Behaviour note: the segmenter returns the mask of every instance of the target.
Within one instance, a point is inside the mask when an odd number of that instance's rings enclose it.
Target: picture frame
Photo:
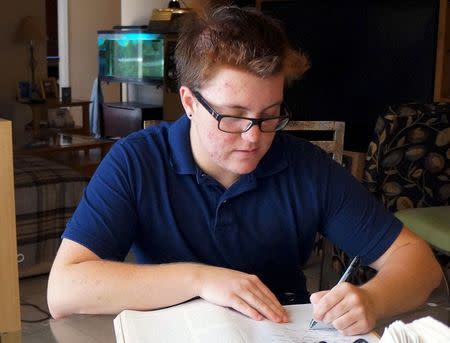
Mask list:
[[[17,84],[17,100],[20,102],[27,102],[31,100],[32,96],[32,86],[30,82],[28,81],[19,81]]]
[[[40,81],[41,95],[43,99],[58,99],[59,97],[58,92],[58,88],[56,79],[52,77],[51,77],[47,79],[44,79]]]
[[[61,101],[66,103],[67,102],[71,102],[72,98],[71,97],[71,87],[62,87],[61,90]]]

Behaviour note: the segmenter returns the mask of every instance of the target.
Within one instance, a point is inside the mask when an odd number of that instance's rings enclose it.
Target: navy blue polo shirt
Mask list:
[[[241,176],[237,182],[227,189],[199,169],[193,160],[189,135],[190,122],[185,115],[171,125],[164,123],[132,134],[116,143],[101,163],[86,189],[77,209],[67,225],[63,237],[78,242],[102,258],[123,261],[131,247],[138,263],[156,264],[175,262],[195,262],[224,267],[258,275],[274,293],[294,292],[308,298],[304,277],[300,269],[311,253],[316,232],[321,232],[350,255],[359,255],[367,265],[379,258],[399,234],[402,224],[389,213],[345,170],[320,149],[306,141],[282,132],[277,133],[269,150],[253,172]]]

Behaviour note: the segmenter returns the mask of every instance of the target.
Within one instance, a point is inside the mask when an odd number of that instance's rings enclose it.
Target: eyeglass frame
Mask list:
[[[282,130],[286,126],[290,119],[290,114],[284,103],[281,104],[281,106],[286,114],[286,115],[267,118],[252,118],[236,116],[228,115],[224,115],[216,111],[201,94],[198,90],[190,90],[196,99],[206,110],[209,113],[217,120],[218,124],[218,130],[228,133],[237,134],[241,134],[246,132],[250,130],[253,126],[257,125],[261,132],[267,133],[272,132],[276,132]],[[220,123],[222,118],[226,118],[243,119],[250,121],[252,123],[244,130],[235,132],[225,131],[220,128]],[[283,125],[278,128],[274,130],[268,131],[262,129],[261,124],[268,120],[273,120],[278,119],[281,121],[287,118],[287,120]]]

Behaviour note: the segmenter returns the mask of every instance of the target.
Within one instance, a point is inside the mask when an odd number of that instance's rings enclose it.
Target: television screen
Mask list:
[[[99,55],[99,75],[102,80],[106,80],[126,82],[149,83],[162,82],[164,70],[164,39],[162,35],[147,32],[137,31],[99,31],[97,40]]]

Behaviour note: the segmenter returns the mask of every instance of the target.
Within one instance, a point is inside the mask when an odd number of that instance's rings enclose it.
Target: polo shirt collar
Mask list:
[[[194,160],[191,148],[189,132],[190,130],[190,122],[185,113],[169,127],[168,140],[171,152],[171,163],[175,171],[179,174],[191,174],[196,175],[199,170]],[[277,173],[286,168],[288,164],[286,156],[286,152],[283,148],[282,140],[279,133],[277,133],[272,143],[270,148],[258,165],[254,172],[250,173],[257,177],[266,177]]]
[[[168,142],[170,147],[171,155],[170,161],[176,173],[181,174],[196,174],[197,167],[193,157],[191,148],[189,130],[190,132],[190,121],[185,113],[171,125],[168,131]]]

